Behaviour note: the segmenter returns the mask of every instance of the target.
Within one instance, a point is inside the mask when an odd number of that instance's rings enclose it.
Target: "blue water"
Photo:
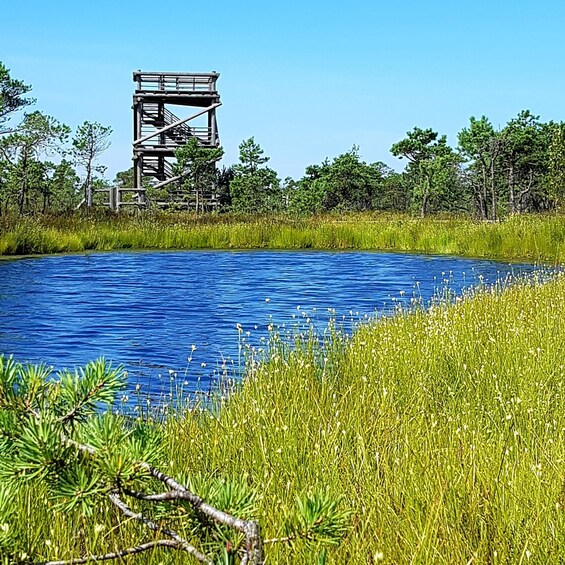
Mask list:
[[[184,377],[192,389],[200,379],[200,387],[220,368],[223,359],[237,367],[241,338],[260,346],[270,323],[288,327],[308,316],[322,329],[332,309],[339,320],[372,316],[399,301],[408,301],[415,294],[426,302],[447,279],[452,289],[475,284],[481,276],[487,284],[511,272],[527,272],[533,267],[445,257],[357,252],[267,252],[190,251],[186,252],[153,252],[70,255],[0,261],[0,353],[11,354],[19,361],[44,362],[57,368],[72,367],[103,355],[115,363],[124,364],[132,381],[155,390],[160,379],[172,371]],[[238,335],[237,323],[242,325],[243,333]]]

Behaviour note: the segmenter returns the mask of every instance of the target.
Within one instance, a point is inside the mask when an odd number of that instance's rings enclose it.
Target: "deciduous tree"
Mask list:
[[[56,153],[69,136],[70,128],[53,118],[37,111],[26,115],[17,132],[0,137],[0,152],[8,162],[11,170],[12,178],[16,180],[17,190],[17,203],[19,211],[23,213],[29,200],[29,191],[34,188],[34,176],[37,172],[37,165],[38,157],[42,154]]]
[[[84,199],[87,207],[91,208],[93,204],[93,178],[96,172],[100,172],[100,169],[96,166],[96,162],[100,155],[109,148],[110,144],[109,138],[112,132],[111,126],[103,126],[97,122],[90,122],[86,121],[79,126],[72,141],[73,149],[73,155],[76,163],[83,168],[85,174],[83,183],[84,191]]]

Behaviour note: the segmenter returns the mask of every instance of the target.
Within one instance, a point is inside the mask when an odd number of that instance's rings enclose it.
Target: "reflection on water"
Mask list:
[[[257,341],[266,334],[270,316],[275,324],[292,324],[298,311],[313,312],[320,327],[327,321],[328,309],[335,309],[337,316],[372,315],[394,300],[409,300],[416,286],[422,298],[427,301],[446,276],[455,288],[476,283],[478,275],[488,283],[513,271],[527,271],[533,269],[492,262],[443,257],[359,252],[265,252],[188,251],[96,254],[56,256],[0,262],[0,352],[14,355],[19,361],[44,362],[59,368],[81,364],[102,355],[125,366],[136,381],[149,385],[171,370],[186,376],[193,388],[196,378],[206,380],[223,359],[238,360],[238,322]]]

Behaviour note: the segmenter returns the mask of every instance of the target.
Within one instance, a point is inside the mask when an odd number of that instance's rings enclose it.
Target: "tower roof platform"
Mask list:
[[[175,105],[199,107],[207,107],[214,103],[219,101],[220,97],[216,89],[216,82],[219,77],[219,73],[184,73],[136,71],[133,75],[133,79],[137,84],[135,95],[142,96],[148,102],[152,101]]]

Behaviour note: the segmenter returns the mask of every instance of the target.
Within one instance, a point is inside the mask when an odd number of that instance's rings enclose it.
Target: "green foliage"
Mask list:
[[[262,148],[256,143],[253,137],[242,142],[239,147],[239,163],[232,167],[233,175],[230,186],[231,210],[240,213],[259,213],[274,212],[282,209],[282,194],[279,180],[275,171],[265,166],[269,159],[265,156]]]
[[[547,133],[549,138],[548,147],[548,153],[547,174],[545,180],[548,196],[551,202],[555,205],[561,205],[565,200],[565,123],[550,123],[547,127]]]
[[[112,132],[112,128],[108,126],[104,126],[97,122],[90,122],[86,121],[79,125],[72,141],[72,153],[76,164],[83,168],[85,174],[83,183],[84,193],[84,199],[88,208],[91,208],[94,203],[94,191],[93,180],[96,172],[101,173],[105,169],[96,166],[96,162],[100,155],[109,148],[110,144],[109,138]]]
[[[46,191],[46,165],[38,160],[41,155],[57,152],[68,137],[70,129],[53,118],[37,111],[30,114],[26,114],[23,121],[16,132],[0,137],[0,151],[7,163],[8,177],[7,181],[8,189],[11,187],[17,198],[17,207],[20,213],[31,209],[31,196],[34,190]]]
[[[295,497],[298,511],[289,515],[285,524],[285,534],[290,544],[294,544],[299,540],[304,540],[309,544],[325,543],[334,545],[338,545],[340,539],[346,535],[350,527],[351,511],[340,509],[340,501],[334,498],[327,492],[310,494]]]
[[[51,211],[60,212],[68,212],[76,208],[79,202],[79,185],[80,179],[71,163],[64,158],[59,164],[53,166],[51,177],[49,180],[49,192],[46,204],[46,208]]]
[[[503,164],[507,171],[506,182],[508,209],[510,213],[520,213],[526,210],[540,211],[547,207],[550,201],[546,192],[546,186],[544,182],[547,168],[547,158],[549,139],[547,133],[547,127],[539,122],[539,116],[534,116],[528,109],[519,113],[517,117],[511,120],[502,132],[504,143],[502,156]]]
[[[459,132],[458,137],[460,152],[463,157],[469,164],[469,185],[473,192],[475,203],[481,219],[489,218],[493,220],[497,219],[497,208],[499,197],[499,184],[496,178],[500,176],[501,162],[500,157],[502,152],[504,140],[501,132],[496,132],[488,119],[483,115],[480,119],[470,117],[470,125]]]
[[[458,158],[454,151],[449,147],[445,136],[438,137],[438,133],[429,128],[425,130],[416,127],[408,133],[406,138],[394,144],[391,148],[391,152],[394,156],[407,158],[409,162],[405,175],[411,188],[411,199],[419,207],[421,217],[426,216],[430,208],[441,211],[441,203],[445,201],[453,203],[453,195],[458,183],[457,174]]]
[[[28,105],[34,103],[34,99],[24,97],[31,89],[30,85],[25,85],[22,81],[12,78],[9,71],[1,61],[0,64],[0,127],[8,118],[10,114]]]
[[[43,366],[26,366],[16,363],[10,358],[0,355],[0,420],[2,433],[0,443],[0,476],[3,484],[17,498],[23,487],[28,484],[38,488],[46,488],[58,503],[58,507],[67,511],[79,506],[83,514],[90,515],[95,507],[91,501],[94,497],[110,488],[111,483],[102,470],[107,461],[99,460],[78,449],[75,442],[84,437],[89,440],[100,439],[101,435],[85,434],[81,424],[91,424],[92,420],[99,418],[97,411],[102,405],[111,406],[118,391],[123,388],[123,378],[120,369],[113,369],[103,360],[90,363],[84,368],[73,373],[66,371],[53,378],[50,368]],[[121,446],[133,457],[134,453],[125,442]],[[31,557],[30,548],[25,549]]]
[[[196,213],[204,212],[204,201],[214,195],[216,178],[216,162],[222,158],[224,152],[222,147],[214,148],[202,147],[197,137],[192,137],[185,145],[177,149],[175,153],[177,161],[174,168],[175,174],[183,176],[180,181],[183,200],[193,201],[193,206]]]
[[[253,137],[241,142],[239,146],[239,164],[234,166],[234,172],[241,174],[252,175],[255,173],[264,165],[269,161],[269,157],[264,156],[264,150],[255,141]]]
[[[321,165],[313,165],[306,167],[305,176],[296,183],[292,188],[289,195],[289,209],[292,213],[299,214],[317,214],[323,212],[326,193],[326,184],[324,177],[329,167],[327,160]]]
[[[355,211],[405,209],[405,203],[403,191],[394,172],[381,162],[368,164],[361,160],[358,147],[354,146],[350,151],[337,157],[331,162],[326,160],[320,165],[313,165],[306,168],[306,174],[293,188],[289,196],[289,210],[294,213],[303,214],[311,214],[335,211]]]
[[[117,172],[114,181],[115,184],[122,188],[132,188],[134,185],[134,170],[132,166],[129,169],[122,171]]]
[[[140,543],[139,532],[129,521],[139,522],[158,535],[160,531],[174,548],[187,551],[194,539],[199,541],[204,553],[192,547],[191,552],[207,563],[219,558],[234,565],[255,542],[249,536],[249,529],[257,515],[259,495],[245,480],[227,479],[216,474],[180,473],[184,485],[159,471],[157,465],[164,469],[171,456],[167,451],[164,424],[111,412],[124,383],[124,374],[101,359],[73,372],[65,370],[54,376],[46,366],[21,365],[4,356],[0,357],[0,548],[5,564],[28,563],[49,559],[51,545],[24,533],[42,530],[43,524],[33,522],[29,509],[22,514],[22,502],[31,495],[35,505],[55,520],[62,514],[73,522],[106,521],[110,503],[128,519],[112,527],[125,530],[111,547],[119,547],[113,558],[118,558],[120,551],[141,552],[152,548],[150,540],[145,550]],[[308,526],[308,538],[322,544],[333,543],[344,533],[331,525],[342,518],[337,509],[335,518],[329,515],[336,509],[330,499],[324,499],[324,503],[316,507],[316,524]],[[99,527],[95,525],[93,537],[88,543],[98,540]],[[304,516],[305,509],[299,503],[297,516]],[[161,482],[170,490],[159,493]],[[105,555],[103,548],[97,547],[98,555]],[[27,529],[22,532],[21,523],[26,523]],[[291,518],[297,523],[303,524],[299,518]],[[124,548],[124,537],[130,540]],[[258,565],[260,561],[248,561]]]

